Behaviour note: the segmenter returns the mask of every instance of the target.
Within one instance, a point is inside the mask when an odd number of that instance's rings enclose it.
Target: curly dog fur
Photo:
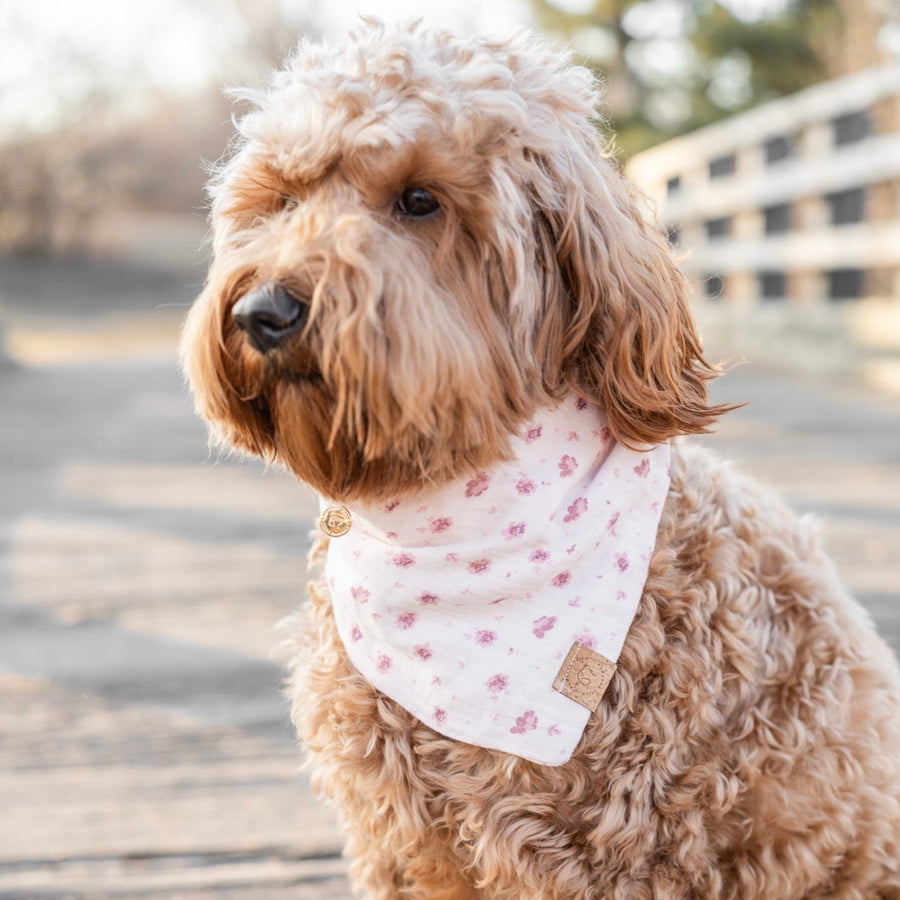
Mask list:
[[[525,35],[497,43],[368,22],[344,47],[303,44],[240,122],[237,146],[212,183],[214,255],[208,281],[185,326],[184,360],[200,410],[225,444],[282,463],[324,497],[344,503],[387,498],[495,465],[509,456],[509,439],[535,412],[571,392],[600,405],[617,440],[636,447],[707,431],[725,409],[709,405],[705,384],[718,373],[702,357],[679,273],[657,232],[645,224],[640,198],[612,166],[596,132],[597,89],[589,74]],[[896,661],[860,607],[846,594],[813,533],[773,496],[700,448],[679,441],[673,448],[672,478],[646,586],[612,681],[570,761],[555,768],[441,737],[369,684],[350,664],[336,629],[327,587],[319,573],[289,638],[293,715],[319,791],[337,803],[345,819],[352,878],[361,894],[375,898],[601,898],[605,900],[842,898],[849,900],[900,898],[900,681]],[[281,286],[304,313],[264,323],[278,341],[262,347],[236,319],[236,304],[271,283]],[[321,571],[324,541],[313,552],[313,573]]]

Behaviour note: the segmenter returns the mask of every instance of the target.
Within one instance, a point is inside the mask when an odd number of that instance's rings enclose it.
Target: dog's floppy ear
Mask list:
[[[663,239],[641,216],[638,191],[619,174],[604,153],[594,129],[586,123],[585,130],[571,134],[556,153],[537,155],[533,161],[532,198],[535,208],[535,233],[546,279],[546,311],[537,347],[551,392],[568,388],[603,407],[615,437],[630,446],[655,444],[680,434],[707,432],[717,416],[732,407],[709,405],[706,384],[721,372],[704,359],[687,300],[684,281]]]

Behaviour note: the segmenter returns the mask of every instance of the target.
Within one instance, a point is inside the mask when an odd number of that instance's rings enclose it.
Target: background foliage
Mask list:
[[[0,45],[24,54],[43,48],[33,67],[45,82],[45,102],[28,104],[27,91],[0,90],[0,252],[39,255],[96,252],[116,215],[201,215],[205,205],[203,163],[217,160],[230,135],[232,109],[220,85],[259,83],[301,34],[317,34],[316,6],[284,0],[190,0],[200,35],[217,37],[222,47],[205,48],[217,62],[204,83],[185,88],[155,83],[142,68],[155,50],[148,44],[146,56],[111,74],[61,29],[50,46],[29,30],[28,20],[10,13],[16,0],[0,0]],[[621,159],[665,139],[829,77],[871,65],[884,55],[878,40],[890,23],[899,35],[897,0],[520,0],[534,25],[565,43],[605,79],[605,108]],[[2,120],[5,102],[18,96],[26,115],[18,128]]]
[[[785,95],[847,70],[847,61],[841,41],[845,15],[839,0],[789,0],[771,13],[752,18],[741,17],[734,11],[748,4],[716,2],[712,0],[592,0],[578,12],[567,11],[559,0],[531,0],[532,10],[544,29],[572,43],[585,62],[606,80],[608,116],[622,154],[629,155],[675,135],[684,133],[775,97]]]

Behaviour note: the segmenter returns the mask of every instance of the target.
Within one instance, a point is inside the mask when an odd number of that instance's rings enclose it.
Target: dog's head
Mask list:
[[[206,286],[187,319],[183,355],[199,408],[227,444],[284,463],[326,497],[345,500],[385,496],[488,466],[506,455],[510,435],[539,407],[571,390],[601,405],[617,438],[631,444],[656,443],[679,434],[704,431],[720,411],[707,403],[706,383],[716,372],[704,362],[687,307],[681,277],[658,233],[644,224],[633,189],[619,176],[597,136],[596,85],[589,73],[524,35],[504,43],[457,38],[417,28],[388,29],[370,22],[342,48],[303,44],[239,124],[239,140],[212,184],[213,260]]]

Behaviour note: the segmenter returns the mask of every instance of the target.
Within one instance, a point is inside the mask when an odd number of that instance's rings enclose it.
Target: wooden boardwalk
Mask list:
[[[309,793],[280,692],[281,671],[269,656],[274,625],[303,598],[304,558],[315,504],[292,480],[254,465],[211,459],[178,373],[170,343],[148,355],[89,352],[90,364],[45,346],[41,365],[0,370],[0,538],[0,898],[226,898],[236,900],[349,897],[334,814]],[[825,516],[829,543],[845,577],[872,611],[896,649],[900,649],[900,405],[745,368],[728,375],[716,390],[723,399],[754,399],[753,405],[731,416],[711,443],[785,490],[799,509]],[[40,347],[40,328],[29,320],[31,347]]]
[[[3,551],[0,612],[0,898],[215,897],[227,898],[347,897],[334,817],[309,795],[280,693],[281,670],[268,658],[275,623],[291,610],[302,593],[311,501],[292,481],[245,466],[207,464],[203,430],[194,423],[172,361],[162,364],[114,364],[3,372],[0,392],[4,437],[1,485]]]

